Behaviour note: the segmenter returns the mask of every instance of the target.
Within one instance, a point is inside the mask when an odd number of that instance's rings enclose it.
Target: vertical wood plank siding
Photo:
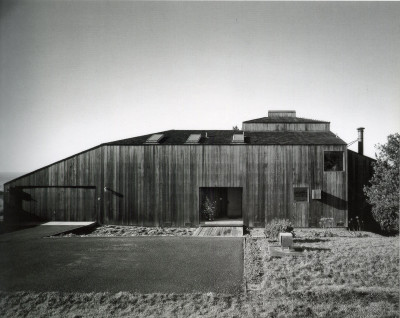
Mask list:
[[[243,123],[242,130],[247,131],[330,131],[330,123]]]
[[[97,148],[53,164],[22,177],[6,185],[5,190],[9,191],[7,206],[5,210],[5,218],[18,221],[29,220],[38,218],[44,220],[88,221],[97,219],[97,191],[100,187],[101,181],[101,148]],[[18,186],[20,191],[16,194],[10,190]]]
[[[267,146],[245,145],[144,145],[141,146],[103,146],[72,157],[37,171],[8,184],[7,187],[52,186],[63,186],[67,188],[38,188],[23,190],[29,193],[34,201],[23,201],[23,210],[46,219],[52,219],[50,208],[56,207],[58,217],[65,220],[82,220],[90,218],[106,224],[114,224],[160,226],[197,226],[199,222],[199,187],[242,187],[242,213],[244,223],[250,227],[261,226],[275,218],[290,218],[297,227],[318,226],[320,217],[333,217],[336,224],[342,222],[347,226],[347,171],[323,172],[323,157],[326,150],[344,151],[344,167],[348,166],[346,146],[319,146],[271,145]],[[293,187],[308,187],[308,202],[294,202]],[[321,189],[325,194],[321,200],[312,200],[311,194],[313,189]],[[71,186],[90,186],[94,189],[74,190]]]

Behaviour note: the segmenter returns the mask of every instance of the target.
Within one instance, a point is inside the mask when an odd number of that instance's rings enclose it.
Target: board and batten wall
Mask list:
[[[330,123],[243,123],[242,127],[243,131],[300,131],[330,131]]]
[[[288,218],[298,227],[317,227],[321,217],[334,218],[334,224],[342,223],[347,227],[347,169],[340,171],[325,172],[323,164],[324,151],[344,151],[344,167],[348,167],[346,146],[298,145],[146,145],[133,146],[129,145],[104,145],[71,157],[39,170],[6,185],[6,215],[16,213],[19,208],[29,214],[36,215],[45,220],[72,220],[76,221],[92,219],[103,224],[143,225],[148,226],[198,226],[200,221],[199,212],[199,187],[242,187],[242,212],[244,225],[260,227],[274,218]],[[293,187],[306,187],[308,191],[308,202],[294,202]],[[313,201],[311,194],[313,189],[322,189],[322,199]],[[13,188],[23,192],[24,200],[17,196]]]

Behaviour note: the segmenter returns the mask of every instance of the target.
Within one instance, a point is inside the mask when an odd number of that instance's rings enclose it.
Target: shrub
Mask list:
[[[317,237],[337,237],[338,235],[330,230],[326,229],[322,232],[314,232],[314,236]]]
[[[364,191],[368,199],[367,201],[372,205],[372,213],[375,220],[379,223],[382,230],[391,234],[395,234],[399,232],[399,192],[400,184],[399,180],[400,152],[400,134],[396,133],[388,136],[388,140],[386,144],[377,146],[378,153],[377,156],[377,160],[373,165],[374,173],[369,186],[364,187]]]
[[[213,220],[215,216],[216,212],[216,201],[211,201],[207,196],[203,204],[203,206],[202,213],[206,220]]]
[[[295,236],[294,232],[294,228],[291,223],[290,220],[286,219],[273,219],[271,222],[266,224],[264,231],[266,237],[271,239],[276,240],[278,239],[279,233],[284,232],[288,233],[292,233],[293,237]]]
[[[319,224],[321,228],[331,228],[333,227],[334,219],[332,218],[321,218]]]

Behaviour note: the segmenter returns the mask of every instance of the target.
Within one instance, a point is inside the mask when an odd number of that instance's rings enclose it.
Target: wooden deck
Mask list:
[[[204,227],[243,227],[243,220],[239,219],[220,219],[222,220],[206,221],[201,222],[201,226]]]
[[[193,236],[224,237],[242,237],[243,235],[243,228],[241,227],[219,227],[214,226],[210,227],[199,227],[193,234]]]

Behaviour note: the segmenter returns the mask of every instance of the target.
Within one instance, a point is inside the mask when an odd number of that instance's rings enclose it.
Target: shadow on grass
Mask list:
[[[316,238],[308,239],[306,238],[302,239],[300,238],[296,239],[296,237],[293,241],[295,242],[293,243],[311,243],[326,242],[330,240],[328,239],[324,239]]]
[[[309,251],[329,251],[332,249],[327,248],[313,247],[298,246],[294,247],[294,249],[296,252],[302,252],[306,250]]]
[[[318,291],[318,290],[303,292],[305,291],[295,291],[289,295],[294,299],[300,299],[305,302],[320,301],[343,303],[343,304],[356,301],[355,300],[360,301],[364,303],[384,301],[391,303],[398,304],[398,292],[389,289],[387,290],[379,290],[371,288],[367,288],[366,290],[355,290],[352,288],[343,288],[343,289]]]

